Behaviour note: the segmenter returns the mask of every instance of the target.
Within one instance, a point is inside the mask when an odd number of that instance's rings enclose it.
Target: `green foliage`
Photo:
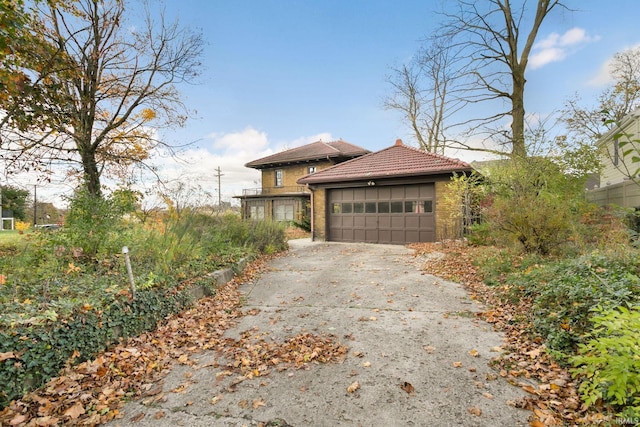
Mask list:
[[[53,319],[41,325],[35,326],[31,325],[5,329],[0,332],[0,353],[11,353],[16,356],[0,362],[0,407],[6,406],[11,400],[22,396],[25,392],[42,385],[57,374],[73,356],[76,362],[82,362],[122,338],[130,337],[155,328],[156,324],[170,314],[174,313],[187,306],[191,301],[188,287],[177,292],[173,290],[149,289],[137,292],[135,301],[119,298],[103,309],[97,310],[85,306],[76,308],[70,316],[57,321]]]
[[[101,251],[108,253],[117,253],[123,245],[123,231],[126,227],[122,218],[125,213],[130,212],[132,205],[130,200],[119,193],[115,193],[108,197],[93,196],[87,190],[79,190],[71,200],[69,211],[65,219],[65,226],[61,232],[56,234],[55,243],[70,248],[81,248],[85,255],[92,258],[97,256]]]
[[[582,181],[564,173],[555,163],[545,158],[525,158],[506,161],[491,168],[487,174],[487,193],[491,195],[484,212],[484,217],[498,242],[506,244],[519,243],[525,252],[546,255],[558,250],[571,238],[579,219],[581,211],[584,207]]]
[[[606,309],[599,307],[593,310],[597,315],[592,318],[593,329],[585,335],[587,342],[579,346],[578,354],[570,359],[574,366],[573,374],[581,379],[579,390],[587,407],[591,407],[602,401],[612,405],[619,411],[619,416],[627,418],[640,417],[640,334],[640,306],[636,305],[629,309],[625,307]]]
[[[640,261],[635,250],[625,252],[605,253],[596,252],[573,259],[563,260],[527,269],[520,273],[512,274],[506,281],[519,292],[534,296],[534,317],[533,322],[536,332],[545,338],[549,349],[559,352],[559,356],[572,353],[583,340],[583,336],[591,329],[590,319],[592,311],[596,306],[605,309],[631,305],[640,302]]]
[[[132,199],[123,193],[104,199],[95,198],[79,193],[73,201],[69,220],[61,230],[49,233],[33,233],[22,235],[22,242],[0,245],[0,274],[4,275],[0,287],[0,353],[12,352],[19,357],[0,361],[0,405],[53,377],[77,350],[81,360],[121,338],[154,328],[158,320],[188,304],[188,286],[213,286],[207,274],[215,270],[233,265],[242,258],[264,253],[273,253],[287,248],[283,223],[242,221],[238,215],[208,216],[187,209],[179,217],[170,215],[166,220],[150,221],[143,225],[125,219],[124,215],[132,205]],[[131,300],[122,252],[122,246],[128,246],[137,290],[135,299]]]
[[[0,191],[2,202],[2,209],[7,210],[12,210],[14,218],[21,220],[25,220],[25,209],[27,197],[29,196],[29,192],[26,190],[11,186],[1,186]]]

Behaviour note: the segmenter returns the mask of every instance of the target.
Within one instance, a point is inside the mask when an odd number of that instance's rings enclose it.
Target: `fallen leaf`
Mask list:
[[[27,417],[22,414],[18,414],[10,421],[10,425],[12,426],[16,426],[23,423],[27,420]]]
[[[12,352],[0,352],[0,362],[4,361],[4,360],[17,358],[17,356]]]
[[[479,352],[475,349],[473,349],[469,351],[469,355],[471,355],[473,357],[479,357]]]
[[[141,412],[131,418],[131,421],[134,422],[138,422],[142,420],[145,416],[145,413]]]
[[[216,404],[221,400],[223,396],[222,394],[218,394],[217,396],[213,397],[210,401],[211,404]]]
[[[424,345],[423,348],[428,354],[432,354],[436,349],[435,347],[428,345]]]
[[[159,411],[155,413],[153,417],[154,419],[158,420],[165,417],[166,413],[163,411]]]
[[[403,390],[409,394],[414,394],[415,392],[414,386],[410,383],[408,382],[403,382],[400,386],[402,390]]]
[[[247,402],[249,401],[242,399],[244,400],[239,401],[238,404],[239,407],[244,409],[248,408],[249,403]]]
[[[453,362],[453,367],[458,368],[462,367],[463,366],[462,362],[458,361],[457,362]]]
[[[74,405],[66,410],[63,415],[75,420],[76,419],[81,415],[85,413],[84,407],[83,407],[82,403],[78,402],[77,401]]]
[[[490,399],[494,399],[494,397],[491,393],[487,392],[483,392],[482,395],[487,398]]]
[[[266,406],[266,404],[264,400],[260,398],[253,400],[252,405],[253,409],[258,409],[259,407]]]
[[[367,368],[371,366],[371,363],[367,361],[368,362],[365,362],[361,365],[365,368]]]
[[[356,381],[347,387],[347,392],[349,393],[353,393],[360,388],[360,385],[358,381]]]
[[[467,410],[470,414],[478,416],[480,416],[482,415],[482,411],[480,408],[473,406],[475,407],[471,407],[467,408]]]

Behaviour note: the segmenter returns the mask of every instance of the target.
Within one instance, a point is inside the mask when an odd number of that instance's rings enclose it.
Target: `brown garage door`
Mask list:
[[[329,240],[333,241],[401,244],[415,242],[428,242],[435,241],[435,188],[433,183],[425,184],[336,189],[329,190],[328,197]]]

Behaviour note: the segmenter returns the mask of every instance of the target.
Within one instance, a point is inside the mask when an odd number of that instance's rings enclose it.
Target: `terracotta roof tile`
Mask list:
[[[406,146],[397,142],[395,145],[333,166],[310,175],[300,178],[297,182],[301,184],[315,184],[385,178],[429,175],[445,173],[472,171],[471,165],[460,160]]]
[[[244,166],[258,169],[279,165],[293,163],[331,158],[351,158],[370,153],[370,151],[342,140],[327,142],[319,141],[309,144],[284,151],[249,162]]]

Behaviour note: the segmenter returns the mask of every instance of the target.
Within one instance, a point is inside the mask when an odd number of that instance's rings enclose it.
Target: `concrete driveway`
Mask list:
[[[202,352],[197,366],[175,366],[165,380],[164,388],[169,390],[189,376],[191,386],[180,393],[167,393],[167,399],[150,407],[134,401],[123,408],[125,417],[111,425],[168,426],[255,426],[259,425],[336,426],[526,426],[529,412],[515,408],[509,404],[525,394],[520,388],[509,384],[489,367],[490,359],[498,355],[503,342],[502,337],[473,315],[483,308],[469,298],[461,286],[423,273],[420,269],[423,260],[413,256],[412,251],[402,246],[359,244],[319,243],[292,240],[289,254],[271,261],[269,269],[256,282],[242,285],[241,290],[246,299],[245,314],[236,327],[227,331],[229,337],[236,338],[246,331],[274,341],[283,341],[299,333],[330,334],[350,349],[343,363],[313,364],[307,369],[289,369],[241,382],[230,391],[229,384],[217,380],[223,368],[217,366],[218,355]],[[142,412],[149,414],[135,424],[130,417]],[[162,419],[152,418],[160,409],[163,413]],[[347,390],[357,382],[359,387]]]

